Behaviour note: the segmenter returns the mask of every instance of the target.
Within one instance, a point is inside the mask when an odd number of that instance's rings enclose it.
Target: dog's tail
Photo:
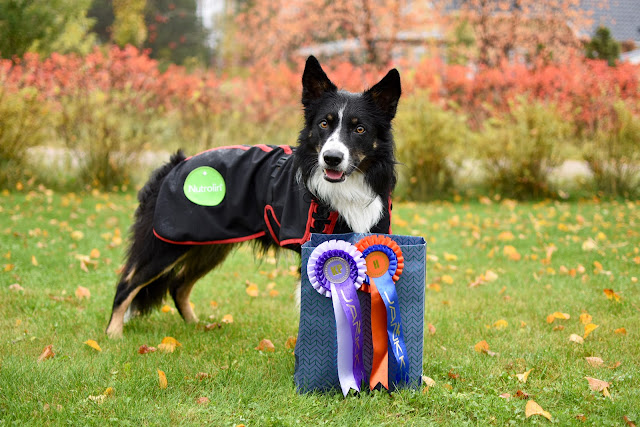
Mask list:
[[[168,244],[156,238],[153,232],[153,220],[156,203],[163,181],[173,168],[182,162],[187,157],[179,150],[171,156],[170,161],[154,171],[146,185],[138,193],[139,205],[135,214],[135,221],[131,228],[131,243],[127,257],[127,262],[122,273],[123,279],[134,270],[140,279],[145,280],[155,277],[153,282],[142,288],[135,297],[131,306],[132,313],[146,314],[151,311],[154,307],[159,306],[166,295],[172,278],[175,273],[171,271],[166,271],[189,247]],[[141,266],[145,266],[150,270],[147,272],[139,271]]]

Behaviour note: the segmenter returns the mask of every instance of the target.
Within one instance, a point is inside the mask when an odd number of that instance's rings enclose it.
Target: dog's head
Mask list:
[[[397,70],[393,69],[379,82],[370,89],[360,93],[352,93],[340,90],[330,81],[315,57],[308,57],[302,79],[302,103],[304,107],[305,126],[300,135],[296,155],[303,180],[306,184],[311,179],[322,179],[330,183],[339,183],[347,181],[355,174],[361,174],[374,192],[380,195],[388,195],[395,184],[395,170],[394,145],[391,130],[391,122],[395,115],[401,91],[400,77]]]

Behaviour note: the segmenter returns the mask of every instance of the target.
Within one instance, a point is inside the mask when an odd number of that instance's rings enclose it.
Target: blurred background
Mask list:
[[[316,55],[332,80],[345,90],[360,91],[372,85],[392,67],[397,67],[402,75],[403,93],[395,123],[400,180],[396,198],[415,201],[486,194],[517,198],[570,198],[586,195],[636,197],[640,195],[640,2],[634,0],[453,0],[419,1],[357,0],[349,2],[309,0],[0,0],[0,189],[19,189],[37,186],[69,191],[86,190],[130,191],[143,183],[151,169],[167,160],[169,152],[182,147],[189,155],[210,147],[235,144],[295,144],[302,121],[300,100],[302,68],[307,55]]]

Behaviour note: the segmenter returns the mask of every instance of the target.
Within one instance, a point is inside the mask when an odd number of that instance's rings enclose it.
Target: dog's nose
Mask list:
[[[331,167],[335,167],[337,166],[342,162],[344,158],[344,154],[340,151],[336,150],[327,150],[323,155],[323,159],[327,166]]]

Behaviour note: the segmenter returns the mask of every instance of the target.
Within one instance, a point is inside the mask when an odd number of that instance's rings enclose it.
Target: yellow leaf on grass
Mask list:
[[[503,255],[507,256],[508,258],[512,260],[517,261],[521,259],[521,255],[518,252],[515,247],[510,245],[506,245],[503,249]]]
[[[247,281],[246,283],[247,285],[245,290],[247,294],[251,297],[256,297],[259,295],[259,291],[258,286],[254,283]]]
[[[458,259],[458,257],[456,255],[445,252],[444,253],[444,259],[449,262],[457,261]]]
[[[498,240],[503,241],[510,241],[514,239],[515,239],[515,237],[512,232],[508,231],[502,231],[498,236]]]
[[[610,383],[607,382],[602,380],[597,379],[590,377],[583,377],[588,381],[590,389],[594,391],[602,391],[610,386]]]
[[[273,352],[275,351],[275,347],[273,343],[268,339],[263,339],[255,349],[261,351]]]
[[[294,349],[296,345],[297,339],[297,337],[291,336],[289,336],[285,344],[285,348],[288,349]]]
[[[14,264],[5,264],[4,267],[4,272],[9,272],[13,270],[15,266]]]
[[[590,314],[586,313],[582,313],[579,317],[581,323],[585,325],[591,323],[592,321],[592,317]]]
[[[549,420],[552,418],[551,414],[547,411],[543,410],[543,408],[533,400],[529,400],[526,405],[525,409],[525,413],[526,419],[534,415],[539,415],[543,416]]]
[[[89,299],[91,295],[90,290],[87,288],[79,285],[75,291],[75,294],[76,298],[81,299]]]
[[[521,382],[524,383],[526,383],[529,375],[533,368],[521,374],[516,374],[517,379]]]
[[[162,306],[161,310],[163,313],[167,313],[172,311],[172,308],[166,304]]]
[[[453,284],[454,282],[453,278],[449,275],[443,275],[442,277],[442,281],[447,284]]]
[[[165,389],[168,387],[168,383],[165,372],[161,370],[158,369],[157,372],[158,372],[159,380],[159,385],[160,389]]]
[[[32,254],[31,258],[31,262],[33,266],[38,266],[38,262],[34,254],[33,256]]]
[[[626,329],[623,327],[616,329],[614,331],[615,334],[626,335],[627,333]]]
[[[427,387],[432,387],[436,385],[436,382],[431,378],[423,375],[422,378],[422,383]]]
[[[93,248],[90,253],[90,258],[96,259],[100,257],[100,252],[97,248]]]
[[[613,289],[604,289],[604,292],[608,300],[609,299],[615,299],[615,301],[619,302],[621,298],[620,295],[614,292]]]
[[[427,288],[432,290],[436,292],[440,292],[441,290],[441,286],[437,283],[431,283],[427,285]]]
[[[496,273],[491,270],[487,270],[484,275],[484,279],[488,282],[491,282],[497,280],[498,276]]]
[[[566,313],[558,312],[554,312],[553,315],[556,318],[565,320],[570,319],[570,314]]]
[[[44,348],[42,352],[38,358],[38,362],[41,362],[55,356],[55,354],[52,349],[53,345],[49,345]]]
[[[104,396],[110,396],[114,394],[114,389],[111,387],[107,387],[103,393]]]
[[[175,338],[171,337],[166,337],[162,340],[161,344],[158,345],[158,349],[161,351],[168,352],[174,352],[176,348],[177,347],[182,346]]]
[[[222,321],[224,323],[233,323],[233,316],[231,314],[227,314],[223,316]]]
[[[474,345],[474,347],[475,351],[480,353],[485,352],[489,350],[489,346],[485,339],[481,341]]]
[[[580,336],[576,334],[571,334],[569,338],[569,341],[575,342],[580,344],[584,343],[584,339]]]
[[[90,339],[86,341],[83,343],[94,349],[101,352],[102,350],[98,343],[94,340]]]
[[[508,322],[505,320],[504,319],[500,319],[493,324],[494,328],[498,329],[498,330],[506,328],[508,326]]]
[[[590,324],[585,325],[585,331],[583,337],[584,338],[586,339],[588,335],[600,326],[592,323],[588,323]]]
[[[589,365],[593,366],[594,367],[599,367],[604,365],[604,360],[599,357],[585,357],[585,359]]]

